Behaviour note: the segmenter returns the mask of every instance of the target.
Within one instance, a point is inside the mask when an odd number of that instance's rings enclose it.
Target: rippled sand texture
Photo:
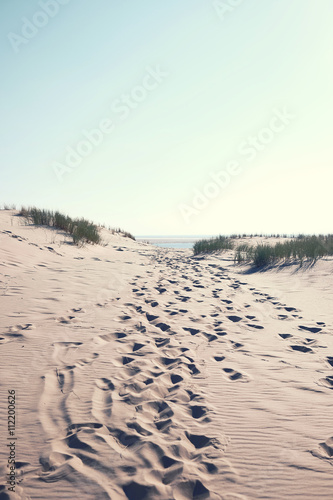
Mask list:
[[[333,487],[333,440],[332,399],[333,395],[332,260],[319,262],[314,268],[297,271],[296,266],[260,273],[246,273],[246,268],[233,265],[231,254],[194,259],[190,250],[167,250],[139,243],[103,230],[104,246],[75,247],[65,242],[66,236],[49,229],[24,226],[15,212],[0,212],[0,272],[1,294],[0,308],[1,392],[1,498],[40,499],[184,500],[193,499],[331,499]],[[8,492],[5,482],[7,451],[7,389],[16,390],[17,408],[17,495]]]

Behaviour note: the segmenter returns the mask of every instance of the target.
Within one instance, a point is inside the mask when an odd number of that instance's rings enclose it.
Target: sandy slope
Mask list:
[[[47,229],[21,226],[21,220],[12,213],[0,211],[1,355],[0,463],[2,488],[0,498],[45,499],[177,499],[332,499],[332,459],[333,334],[330,308],[332,293],[332,261],[319,262],[314,269],[296,272],[295,267],[253,275],[234,265],[228,257],[193,258],[190,251],[169,251],[138,243],[103,231],[107,245],[78,248],[66,243],[64,235]],[[18,483],[16,494],[7,496],[5,482],[7,455],[7,389],[15,389],[17,404],[16,452]]]

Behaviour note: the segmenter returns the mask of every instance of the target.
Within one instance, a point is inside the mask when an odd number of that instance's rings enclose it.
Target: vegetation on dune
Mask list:
[[[109,227],[109,229],[114,235],[114,233],[118,233],[125,237],[131,238],[131,239],[135,240],[135,238],[130,232],[122,230],[121,228],[113,228]]]
[[[259,244],[255,246],[244,243],[235,248],[234,260],[239,263],[243,262],[247,262],[257,267],[261,267],[271,265],[283,261],[300,261],[301,263],[305,260],[315,262],[320,258],[331,255],[333,255],[333,235],[313,235],[311,236],[299,235],[284,242],[278,243],[274,245],[264,244]],[[207,240],[201,240],[195,244],[193,248],[194,254],[203,253],[210,253],[215,251],[233,248],[233,242],[226,237],[220,237]],[[226,247],[224,242],[227,242]]]
[[[79,219],[78,218],[74,219],[57,211],[53,212],[53,211],[31,207],[28,208],[22,207],[18,215],[24,217],[28,223],[31,223],[35,225],[43,225],[62,230],[71,235],[75,244],[87,242],[92,243],[100,243],[101,239],[97,225],[83,218]],[[125,237],[135,240],[135,237],[130,232],[117,228],[108,227],[108,230],[113,234],[117,233]],[[16,206],[12,205],[4,204],[2,210],[16,210]],[[103,224],[101,227],[106,228]]]
[[[253,257],[253,253],[254,247],[245,243],[244,244],[238,245],[235,250],[234,260],[239,263],[249,260]]]
[[[25,218],[28,223],[47,226],[62,230],[71,235],[75,244],[92,243],[100,243],[101,239],[99,234],[98,227],[94,224],[82,218],[80,219],[73,219],[64,215],[57,211],[55,212],[47,210],[43,210],[33,207],[31,208],[22,208],[19,215]]]
[[[224,236],[220,236],[216,238],[204,239],[198,241],[194,244],[193,249],[195,255],[202,253],[209,253],[226,250],[233,249],[234,246],[232,241],[228,238]]]
[[[230,237],[232,239],[251,238],[261,237],[272,238],[288,238],[292,237],[292,235],[284,234],[273,233],[271,234],[265,234],[261,233],[249,234],[244,233],[242,234],[231,234]]]
[[[238,262],[248,261],[253,263],[257,267],[270,265],[282,261],[289,261],[296,260],[302,263],[304,259],[314,262],[325,256],[333,255],[333,235],[308,236],[301,235],[282,243],[278,243],[274,245],[260,244],[254,247],[247,245],[241,245],[236,248],[235,260]]]
[[[13,204],[12,205],[4,204],[2,210],[16,210],[16,206]]]

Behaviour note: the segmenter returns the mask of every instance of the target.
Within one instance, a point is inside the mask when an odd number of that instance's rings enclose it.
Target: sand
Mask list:
[[[52,229],[28,226],[12,211],[0,211],[0,273],[1,291],[0,314],[1,388],[0,423],[0,499],[110,499],[114,500],[263,499],[331,499],[333,487],[333,449],[332,400],[333,394],[332,259],[322,260],[313,267],[299,269],[295,264],[254,274],[245,266],[234,265],[231,253],[194,258],[190,250],[171,250],[154,247],[102,230],[104,245],[73,246],[65,235]],[[15,442],[15,493],[7,490],[9,444]],[[8,431],[8,391],[15,391],[15,431],[12,437]]]

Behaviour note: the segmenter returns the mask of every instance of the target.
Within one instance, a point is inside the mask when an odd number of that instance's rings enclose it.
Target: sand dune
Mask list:
[[[264,273],[248,273],[245,267],[235,266],[230,255],[193,258],[191,250],[170,250],[153,247],[102,231],[105,245],[75,247],[59,232],[23,225],[20,218],[8,211],[0,212],[1,350],[1,483],[0,498],[41,499],[65,498],[126,500],[253,499],[332,499],[333,430],[332,426],[333,344],[331,313],[332,295],[332,260],[320,261],[313,269],[299,270],[294,266]],[[6,485],[7,463],[7,390],[16,391],[16,493],[9,492]]]

